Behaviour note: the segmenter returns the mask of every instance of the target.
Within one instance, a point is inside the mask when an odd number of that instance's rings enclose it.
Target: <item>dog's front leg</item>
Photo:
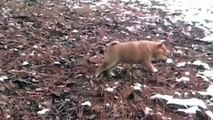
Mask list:
[[[145,62],[145,66],[152,72],[158,72],[158,69],[155,68],[151,61],[152,60],[148,60]]]

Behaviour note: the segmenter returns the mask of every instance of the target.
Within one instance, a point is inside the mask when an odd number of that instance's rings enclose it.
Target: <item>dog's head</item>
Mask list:
[[[159,60],[166,61],[167,59],[167,55],[168,57],[169,52],[165,45],[162,43],[158,43],[155,47],[153,52],[153,56],[155,60]]]

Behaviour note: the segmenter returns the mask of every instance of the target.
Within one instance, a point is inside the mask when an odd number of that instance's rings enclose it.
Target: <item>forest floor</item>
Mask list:
[[[174,24],[170,18],[174,15],[157,8],[151,8],[136,2],[135,3],[118,1],[100,5],[88,1],[84,2],[77,1],[69,2],[64,2],[56,0],[22,1],[23,2],[11,0],[0,6],[0,109],[1,119],[16,120],[24,119],[25,120],[72,120],[81,119],[117,120],[132,119],[137,120],[141,119],[146,120],[190,120],[197,119],[202,120],[207,119],[206,109],[201,109],[195,113],[191,114],[178,111],[178,106],[173,105],[168,106],[164,100],[153,99],[153,95],[170,95],[176,98],[186,99],[189,98],[198,98],[208,104],[208,109],[211,102],[211,96],[205,97],[197,93],[200,91],[205,91],[210,85],[208,80],[212,80],[213,78],[204,81],[202,77],[197,77],[198,72],[205,69],[205,65],[198,65],[191,64],[198,59],[211,67],[213,66],[213,48],[211,43],[199,41],[205,36],[203,30],[182,21]],[[159,72],[152,74],[140,65],[120,64],[113,72],[117,75],[111,79],[97,79],[94,74],[102,59],[106,44],[114,40],[118,40],[122,42],[136,40],[146,40],[164,40],[165,44],[171,52],[170,62],[166,63],[156,62],[155,65],[159,70]]]

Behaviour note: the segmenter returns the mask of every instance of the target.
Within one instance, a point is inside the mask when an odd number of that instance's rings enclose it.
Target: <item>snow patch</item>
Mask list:
[[[83,106],[91,106],[91,102],[90,101],[86,101],[80,104]]]
[[[39,47],[36,45],[34,45],[33,48],[37,49]]]
[[[198,111],[199,111],[201,110],[197,107],[199,106],[195,106],[185,109],[180,109],[180,107],[177,111],[186,113],[190,114],[194,114]]]
[[[206,91],[198,91],[198,93],[204,96],[209,96],[207,95],[212,96],[213,96],[213,84],[210,84],[208,88],[207,87]]]
[[[197,1],[191,0],[178,0],[164,1],[156,0],[159,2],[166,5],[166,9],[165,7],[162,7],[160,8],[166,11],[167,11],[172,14],[173,13],[181,13],[180,15],[172,16],[171,18],[173,22],[177,22],[179,20],[184,21],[189,24],[193,25],[194,24],[195,26],[205,30],[205,35],[208,36],[202,39],[201,40],[213,42],[211,31],[213,31],[212,20],[212,13],[213,1],[209,0],[195,0]],[[189,27],[187,31],[190,31],[191,27],[190,29]],[[196,24],[193,23],[197,22],[196,23]],[[209,22],[206,21],[211,21]]]
[[[133,27],[127,27],[125,28],[131,32],[134,32],[135,28]]]
[[[189,77],[184,76],[178,79],[175,80],[178,82],[182,82],[186,83],[186,82],[190,81]]]
[[[205,41],[211,43],[213,43],[213,34],[210,34],[210,35],[203,38],[200,40]]]
[[[160,99],[163,99],[169,101],[167,100],[173,99],[173,96],[167,95],[157,94],[153,96],[151,96],[151,99],[158,99],[156,98]]]
[[[183,52],[180,50],[175,51],[176,54],[181,54],[182,56]]]
[[[29,62],[25,61],[21,64],[24,66],[29,65]]]
[[[209,65],[208,64],[203,62],[199,60],[194,61],[192,64],[198,66],[202,66],[206,69],[210,69]]]
[[[137,90],[142,91],[141,87],[143,86],[139,83],[134,83],[133,87],[132,85],[131,87],[135,90]]]
[[[187,71],[183,73],[187,76],[188,76],[191,74]]]
[[[180,62],[179,64],[178,62],[176,66],[179,67],[185,67],[187,63],[185,62]]]
[[[78,33],[78,30],[75,29],[71,31],[74,33]]]
[[[147,107],[145,107],[145,114],[148,115],[146,114],[151,114],[153,110],[151,108]]]
[[[166,100],[166,104],[169,105],[176,105],[185,107],[185,111],[188,112],[193,112],[191,111],[195,110],[196,107],[199,107],[197,106],[204,108],[202,109],[207,109],[207,107],[205,103],[205,102],[200,99],[196,98],[184,99],[174,98],[173,96],[167,95],[157,94],[152,96],[151,95],[151,99],[161,99]],[[184,111],[182,109],[179,109],[179,111]],[[191,108],[191,107],[195,107],[195,108]],[[189,109],[190,108],[192,109]],[[189,110],[186,110],[187,109]]]
[[[25,53],[21,53],[21,56],[25,56],[27,54]]]
[[[199,106],[205,109],[207,109],[207,107],[205,103],[203,103],[205,102],[197,98],[183,99],[175,98],[173,99],[169,99],[167,102],[168,106],[169,104],[178,105],[185,106],[186,108],[195,106]]]
[[[1,75],[0,80],[2,83],[3,81],[8,79],[8,77],[6,76],[2,76]]]
[[[104,104],[108,107],[111,105],[108,103]]]
[[[211,119],[212,120],[213,119],[213,115],[212,111],[209,111],[209,110],[205,112]]]
[[[39,114],[44,114],[49,111],[51,111],[49,109],[45,108],[37,112]]]
[[[173,63],[173,60],[169,58],[168,58],[166,62],[167,63]]]
[[[196,76],[199,77],[201,77],[204,81],[208,81],[209,82],[211,80],[213,80],[213,68],[209,70],[205,70],[201,72],[198,72]]]
[[[181,96],[181,93],[176,91],[175,90],[174,94],[180,96]]]
[[[60,65],[60,62],[56,61],[53,63],[56,65]]]
[[[109,87],[105,88],[105,91],[112,92],[115,90],[116,86],[112,87]]]

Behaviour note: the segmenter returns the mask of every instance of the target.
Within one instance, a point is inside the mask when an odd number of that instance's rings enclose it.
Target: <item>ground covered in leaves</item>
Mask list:
[[[175,14],[168,14],[161,9],[149,7],[138,2],[128,2],[116,1],[105,4],[97,1],[63,1],[53,0],[49,1],[45,0],[35,1],[19,1],[11,0],[0,6],[0,109],[1,119],[19,119],[34,120],[41,119],[46,120],[50,119],[55,120],[98,119],[108,120],[109,119],[160,120],[189,120],[198,119],[203,120],[208,118],[203,110],[194,114],[187,114],[182,112],[178,112],[176,107],[167,106],[163,100],[152,99],[152,96],[158,94],[170,95],[179,98],[198,98],[211,101],[211,97],[204,98],[196,92],[208,88],[209,83],[196,75],[199,70],[204,68],[201,66],[196,66],[192,64],[195,60],[200,60],[212,66],[213,50],[211,43],[198,41],[205,36],[203,30],[187,24],[183,21],[174,23],[169,19]],[[114,40],[124,41],[141,40],[145,39],[152,40],[164,40],[171,53],[170,58],[171,62],[165,63],[158,62],[154,64],[159,70],[159,72],[152,74],[140,65],[121,64],[113,72],[117,75],[111,79],[107,78],[99,79],[95,78],[94,74],[103,57],[106,44]],[[185,82],[179,79],[186,75],[189,80]]]

